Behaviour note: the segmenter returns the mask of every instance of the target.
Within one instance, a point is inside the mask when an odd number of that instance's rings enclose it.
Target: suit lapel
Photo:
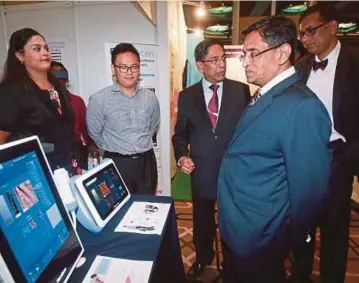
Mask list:
[[[202,83],[202,79],[201,81],[197,83],[196,88],[197,88],[194,93],[195,97],[195,101],[194,105],[196,106],[198,113],[197,111],[198,114],[205,123],[207,123],[209,128],[212,128],[212,126],[210,118],[208,113],[204,96],[204,93]]]
[[[273,92],[269,91],[258,100],[255,104],[251,106],[247,106],[247,107],[243,114],[235,131],[231,144],[237,139],[250,124],[254,121],[272,104],[273,96]]]
[[[229,146],[234,143],[237,139],[245,130],[245,129],[261,115],[265,112],[265,110],[271,106],[274,97],[280,95],[288,88],[292,85],[300,80],[300,76],[296,73],[283,81],[276,85],[261,97],[255,104],[251,106],[247,106],[247,107],[240,120],[236,130],[230,143]]]
[[[229,85],[227,80],[225,79],[223,82],[223,86],[222,97],[219,115],[216,129],[222,128],[226,123],[226,120],[230,117],[233,112],[233,107],[235,106],[231,100],[232,92],[232,90]]]
[[[301,80],[306,84],[309,78],[311,72],[314,59],[314,56],[308,56],[300,63],[301,67],[300,65]]]
[[[305,63],[304,61],[303,72],[303,80],[306,84],[309,78],[310,73],[312,70],[313,63],[314,59],[314,56],[310,56],[308,60]]]
[[[342,91],[341,91],[344,86],[343,81],[345,81],[345,75],[346,77],[349,73],[349,66],[348,62],[345,61],[344,50],[342,46],[339,55],[335,72],[334,84],[333,89],[333,113],[334,121],[337,116],[340,103],[342,95]]]

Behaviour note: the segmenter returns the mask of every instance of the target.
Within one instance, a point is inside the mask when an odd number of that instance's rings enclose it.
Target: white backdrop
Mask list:
[[[105,42],[133,42],[147,44],[156,44],[156,29],[129,1],[111,2],[97,2],[93,1],[79,2],[68,2],[62,1],[58,2],[23,5],[18,5],[4,8],[3,19],[0,24],[0,63],[4,63],[6,56],[6,45],[12,33],[18,29],[25,27],[30,27],[40,32],[48,42],[66,42],[66,48],[63,55],[63,63],[68,68],[73,92],[83,97],[86,103],[90,95],[107,86],[109,78],[107,76],[110,65],[105,66],[105,51],[103,47]]]

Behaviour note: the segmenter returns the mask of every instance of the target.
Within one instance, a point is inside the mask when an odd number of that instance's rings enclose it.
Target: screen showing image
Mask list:
[[[103,220],[125,199],[128,194],[127,190],[125,188],[123,183],[114,166],[111,165],[99,171],[96,175],[89,178],[84,181],[83,184],[90,198],[99,214]]]
[[[36,281],[56,255],[59,250],[70,235],[65,222],[61,215],[50,187],[35,151],[32,151],[0,164],[0,227],[27,281],[31,283]]]

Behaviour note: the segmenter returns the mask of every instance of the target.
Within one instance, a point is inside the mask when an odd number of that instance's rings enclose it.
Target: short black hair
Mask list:
[[[310,7],[301,15],[299,19],[299,23],[301,23],[304,18],[310,15],[318,12],[320,16],[320,19],[324,22],[337,21],[338,23],[339,19],[339,15],[337,10],[332,4],[327,2],[322,2],[324,3],[318,3]]]
[[[280,45],[286,43],[290,45],[292,50],[290,57],[290,63],[293,65],[295,61],[295,53],[297,49],[297,44],[298,44],[296,28],[295,23],[290,19],[283,16],[269,16],[253,24],[243,31],[242,34],[245,37],[250,33],[254,31],[258,31],[264,42],[268,44],[269,47],[275,47]]]
[[[206,39],[202,41],[196,46],[194,54],[196,62],[199,61],[203,61],[207,55],[208,54],[208,50],[211,46],[216,45],[217,45],[221,46],[224,51],[224,47],[223,44],[215,40],[207,39]]]
[[[132,44],[128,43],[121,43],[117,45],[116,46],[112,51],[111,54],[111,60],[112,64],[115,64],[115,60],[117,55],[123,53],[130,52],[137,56],[139,63],[140,61],[140,57],[139,53],[135,47]]]

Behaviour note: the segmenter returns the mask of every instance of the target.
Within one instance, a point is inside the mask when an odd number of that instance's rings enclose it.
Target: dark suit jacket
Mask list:
[[[223,86],[222,100],[216,129],[213,130],[206,106],[203,89],[201,81],[181,92],[179,96],[178,105],[178,115],[172,139],[176,162],[183,156],[189,156],[194,160],[195,168],[191,175],[192,193],[208,199],[216,200],[217,190],[217,180],[219,168],[227,145],[231,138],[238,122],[250,98],[250,94],[248,85],[232,80],[224,79]]]
[[[62,110],[62,115],[57,111],[58,103],[51,100],[48,90],[41,90],[34,82],[31,90],[27,90],[19,84],[5,84],[0,87],[0,130],[6,131],[11,133],[7,142],[34,135],[37,135],[42,143],[50,144],[54,146],[53,152],[47,152],[46,154],[52,169],[54,170],[61,166],[69,169],[71,162],[71,158],[73,135],[73,112],[69,102],[66,88],[56,81],[53,84],[58,92]]]
[[[355,170],[357,175],[359,172],[359,98],[358,81],[359,77],[358,73],[359,69],[359,49],[354,47],[347,47],[342,45],[339,55],[336,69],[333,93],[333,110],[334,126],[335,130],[345,137],[347,142],[341,150],[341,155],[353,165],[353,170]],[[303,83],[306,83],[309,77],[312,67],[314,56],[306,56],[298,64],[297,68],[301,75]]]
[[[322,206],[323,200],[328,195],[328,181],[330,170],[331,154],[327,146],[331,132],[331,122],[325,107],[315,95],[301,82],[298,74],[294,74],[275,86],[261,97],[253,106],[247,108],[241,119],[224,156],[218,179],[218,192],[219,222],[222,238],[229,248],[241,258],[259,258],[276,253],[285,245],[289,245],[295,241],[303,241],[308,227],[312,226]]]

